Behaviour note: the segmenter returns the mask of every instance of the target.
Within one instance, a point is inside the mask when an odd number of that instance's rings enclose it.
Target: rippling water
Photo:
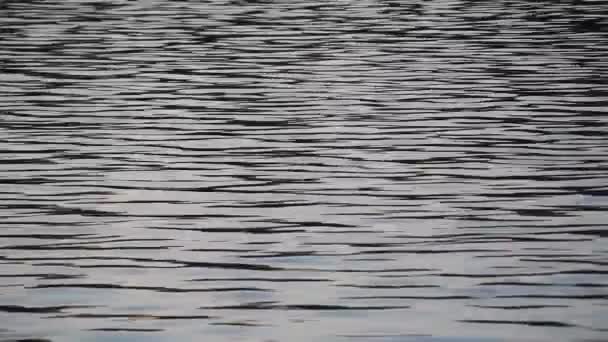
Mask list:
[[[90,1],[0,1],[0,340],[92,341],[597,341],[608,334],[608,251],[606,245],[608,210],[607,22],[602,13],[608,5],[600,1],[445,0],[239,1]]]

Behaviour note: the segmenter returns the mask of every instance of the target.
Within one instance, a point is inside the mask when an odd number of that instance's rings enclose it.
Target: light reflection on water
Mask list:
[[[0,340],[35,338],[57,341],[234,341],[590,341],[604,336],[607,294],[605,232],[608,158],[606,139],[606,20],[600,15],[607,6],[595,1],[271,1],[8,1],[1,2],[0,51],[0,164]]]

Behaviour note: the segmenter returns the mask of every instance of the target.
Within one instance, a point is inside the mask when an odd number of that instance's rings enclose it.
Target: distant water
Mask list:
[[[0,341],[279,341],[384,342],[605,341],[608,336],[608,83],[608,3],[602,1],[444,0],[233,1],[107,0],[2,0],[0,10]]]

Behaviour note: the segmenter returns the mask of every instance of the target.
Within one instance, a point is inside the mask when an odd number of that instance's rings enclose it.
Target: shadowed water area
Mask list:
[[[252,1],[173,1],[165,0],[45,1],[0,0],[0,341],[435,341],[599,341],[607,336],[608,318],[608,166],[607,3],[599,1],[444,0]]]

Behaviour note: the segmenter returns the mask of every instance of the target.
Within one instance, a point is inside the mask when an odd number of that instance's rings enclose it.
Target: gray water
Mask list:
[[[608,222],[608,116],[606,1],[443,0],[241,1],[175,1],[163,0],[45,1],[5,0],[0,3],[0,341],[6,341],[359,341],[605,341],[608,336]]]

